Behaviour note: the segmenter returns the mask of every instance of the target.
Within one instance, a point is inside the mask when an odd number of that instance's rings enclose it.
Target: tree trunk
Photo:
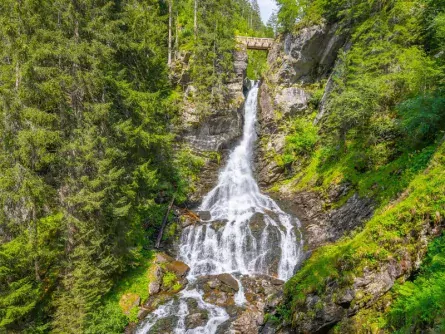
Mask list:
[[[36,215],[35,210],[35,208],[32,208],[31,215],[33,227],[33,247],[34,255],[33,253],[34,259],[34,263],[35,277],[36,281],[40,282],[41,280],[40,273],[39,275],[40,269],[39,259],[38,238],[38,224]]]
[[[169,8],[169,19],[168,38],[168,65],[170,66],[172,62],[172,5],[173,7],[172,1],[174,0],[169,0],[169,4],[168,2]]]
[[[178,21],[179,14],[177,9],[176,13],[176,17],[175,32],[175,39],[174,56],[174,60],[178,59],[179,53],[179,19]]]
[[[198,28],[197,19],[198,3],[198,0],[195,0],[194,3],[194,29],[195,39],[197,36],[197,32]]]
[[[167,211],[162,223],[161,229],[158,235],[155,247],[158,248],[160,248],[160,246],[162,238],[166,225],[168,221],[168,217],[174,203],[175,197],[174,195],[170,203]]]

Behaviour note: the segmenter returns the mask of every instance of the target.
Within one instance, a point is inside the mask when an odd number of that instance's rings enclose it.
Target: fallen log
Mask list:
[[[158,235],[155,247],[159,250],[160,246],[164,231],[168,221],[168,217],[172,208],[175,199],[175,195],[174,195],[169,205],[165,216],[164,217],[161,227],[161,229]]]

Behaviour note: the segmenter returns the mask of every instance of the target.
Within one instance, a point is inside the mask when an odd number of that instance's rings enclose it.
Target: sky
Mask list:
[[[260,7],[262,19],[264,23],[268,23],[267,22],[273,10],[277,8],[275,0],[258,0],[258,3]]]

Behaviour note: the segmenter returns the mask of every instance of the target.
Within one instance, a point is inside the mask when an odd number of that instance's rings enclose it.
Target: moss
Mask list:
[[[130,314],[131,309],[135,306],[137,306],[136,303],[140,300],[140,296],[137,294],[129,292],[121,296],[119,303],[119,305],[121,308],[123,313],[126,314]]]
[[[139,307],[133,307],[130,312],[128,317],[130,322],[135,323],[139,322],[138,321],[138,319]]]
[[[136,322],[139,307],[134,304],[140,297],[142,302],[149,298],[148,288],[150,281],[150,275],[152,267],[153,252],[146,252],[136,265],[131,269],[117,282],[113,288],[103,299],[103,304],[98,308],[93,321],[96,324],[91,328],[98,328],[107,327],[111,321],[116,328],[116,332],[123,332],[126,325],[130,322]],[[86,332],[93,333],[98,331],[91,329]]]
[[[166,272],[163,277],[163,286],[169,289],[170,288],[172,288],[177,282],[177,276],[172,272]]]

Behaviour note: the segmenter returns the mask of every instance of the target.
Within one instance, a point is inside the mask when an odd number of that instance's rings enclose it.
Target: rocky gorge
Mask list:
[[[268,69],[259,87],[258,98],[258,123],[256,127],[257,140],[253,170],[262,191],[269,194],[280,203],[283,209],[298,218],[301,223],[302,239],[305,245],[302,259],[308,258],[320,247],[334,243],[342,238],[358,231],[373,217],[377,204],[372,196],[363,196],[349,181],[333,182],[322,192],[315,186],[296,190],[299,179],[282,183],[289,177],[287,167],[276,158],[285,152],[287,132],[282,130],[290,119],[312,116],[314,124],[322,124],[327,111],[326,105],[335,84],[331,75],[342,61],[337,58],[339,53],[348,51],[351,47],[351,38],[347,29],[336,24],[320,24],[301,29],[295,34],[286,34],[279,37],[268,55]],[[363,272],[352,279],[349,283],[329,281],[323,293],[309,292],[298,307],[292,309],[292,326],[284,325],[270,320],[285,301],[283,297],[283,281],[276,279],[277,269],[271,271],[270,275],[240,276],[224,274],[202,276],[192,283],[193,288],[203,292],[201,304],[192,298],[186,300],[189,310],[185,318],[184,331],[204,326],[209,318],[209,312],[202,308],[205,303],[224,308],[227,312],[225,320],[217,328],[217,333],[317,333],[328,332],[335,325],[352,317],[363,309],[372,307],[399,281],[405,281],[418,268],[426,250],[428,240],[440,234],[443,221],[440,217],[435,226],[425,226],[416,237],[416,248],[410,252],[399,251],[402,260],[383,262],[381,266],[363,268]],[[216,152],[222,157],[218,162],[208,158],[202,172],[202,180],[190,202],[195,204],[218,183],[218,170],[227,162],[231,151],[241,136],[245,120],[242,114],[245,102],[243,93],[252,88],[246,77],[247,59],[246,50],[241,48],[234,55],[235,79],[229,85],[226,105],[219,109],[212,110],[202,119],[195,119],[193,105],[188,103],[187,94],[193,94],[193,86],[187,86],[184,104],[184,139],[196,153],[204,156]],[[209,212],[197,212],[195,221],[185,216],[177,218],[183,222],[179,234],[191,226],[204,226],[210,218]],[[257,213],[250,221],[250,230],[255,239],[259,240],[265,223],[263,215]],[[166,333],[173,332],[169,318],[164,318],[161,327],[153,327]],[[323,91],[314,107],[314,87],[322,83]],[[242,305],[236,303],[236,297],[242,287],[246,302]],[[223,227],[229,221],[220,220],[215,229]],[[278,265],[279,257],[269,262]],[[275,237],[273,242],[279,243],[279,237]],[[303,163],[297,170],[306,167]]]

